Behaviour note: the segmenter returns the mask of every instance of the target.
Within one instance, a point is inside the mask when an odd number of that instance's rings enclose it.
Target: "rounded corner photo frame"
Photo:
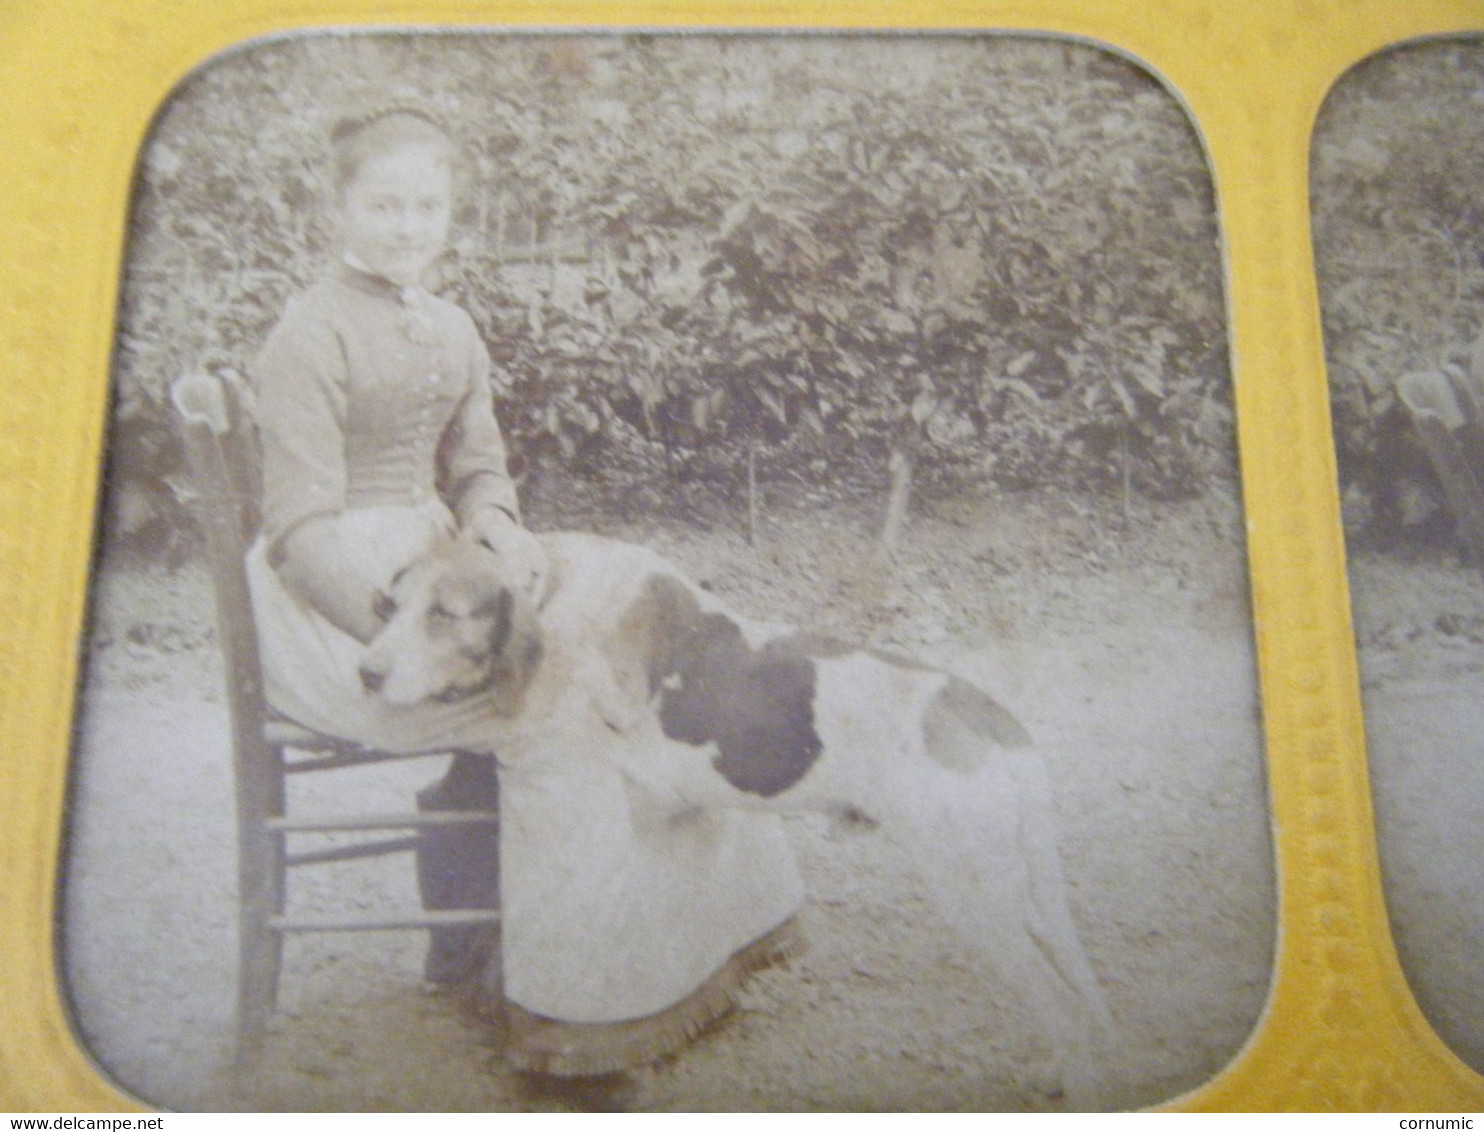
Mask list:
[[[136,166],[153,120],[180,82],[217,55],[249,42],[311,29],[702,30],[994,31],[1078,40],[1120,54],[1159,78],[1188,114],[1212,168],[1224,277],[1278,907],[1271,985],[1255,1030],[1225,1070],[1161,1107],[1179,1110],[1472,1110],[1484,1105],[1484,1080],[1449,1050],[1421,1015],[1396,958],[1380,884],[1310,227],[1309,172],[1312,125],[1329,90],[1353,65],[1391,46],[1424,39],[1484,34],[1484,1],[1314,3],[1272,0],[1251,11],[1209,0],[1161,0],[1117,7],[1089,0],[793,5],[630,3],[342,3],[329,15],[307,3],[253,0],[223,10],[140,0],[122,14],[100,0],[80,0],[64,13],[27,0],[0,18],[0,128],[12,146],[0,222],[8,253],[0,269],[0,345],[9,364],[0,407],[0,584],[13,621],[0,646],[0,886],[0,995],[8,1025],[0,1033],[0,1108],[18,1111],[120,1111],[141,1106],[102,1075],[75,1035],[57,961],[58,914],[79,661],[98,502],[120,273]]]

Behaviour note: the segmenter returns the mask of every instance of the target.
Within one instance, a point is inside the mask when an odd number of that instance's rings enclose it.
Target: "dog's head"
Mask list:
[[[513,715],[519,710],[522,695],[540,661],[541,645],[533,597],[506,581],[499,556],[470,537],[441,542],[394,578],[389,590],[377,597],[377,613],[385,625],[369,646],[359,668],[366,689],[397,705],[426,701],[455,702],[488,693],[501,714]]]

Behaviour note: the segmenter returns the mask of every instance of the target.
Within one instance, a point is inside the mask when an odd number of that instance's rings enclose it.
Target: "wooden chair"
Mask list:
[[[308,730],[273,714],[265,699],[244,560],[257,528],[260,477],[255,425],[241,381],[202,374],[179,378],[171,392],[180,420],[214,587],[219,640],[225,663],[235,773],[240,897],[237,1035],[239,1060],[258,1053],[276,1002],[285,933],[420,929],[485,924],[492,950],[482,991],[492,1004],[500,1003],[499,912],[496,908],[421,910],[400,914],[338,915],[287,915],[285,909],[289,871],[297,867],[413,851],[424,831],[489,828],[498,822],[497,805],[481,809],[303,815],[287,813],[287,777],[460,752],[430,751],[411,754],[381,751]],[[290,851],[288,839],[350,833],[361,835],[346,843]]]

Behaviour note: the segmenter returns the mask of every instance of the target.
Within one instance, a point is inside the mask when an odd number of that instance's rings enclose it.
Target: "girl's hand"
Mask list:
[[[544,590],[550,566],[546,550],[535,535],[520,525],[506,512],[498,508],[484,507],[471,516],[465,524],[464,530],[483,543],[501,558],[509,574],[534,602],[539,602]]]

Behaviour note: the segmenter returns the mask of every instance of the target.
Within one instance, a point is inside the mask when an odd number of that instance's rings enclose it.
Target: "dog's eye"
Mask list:
[[[384,622],[390,620],[395,614],[397,609],[396,602],[389,593],[378,589],[372,596],[372,610],[375,617]]]

